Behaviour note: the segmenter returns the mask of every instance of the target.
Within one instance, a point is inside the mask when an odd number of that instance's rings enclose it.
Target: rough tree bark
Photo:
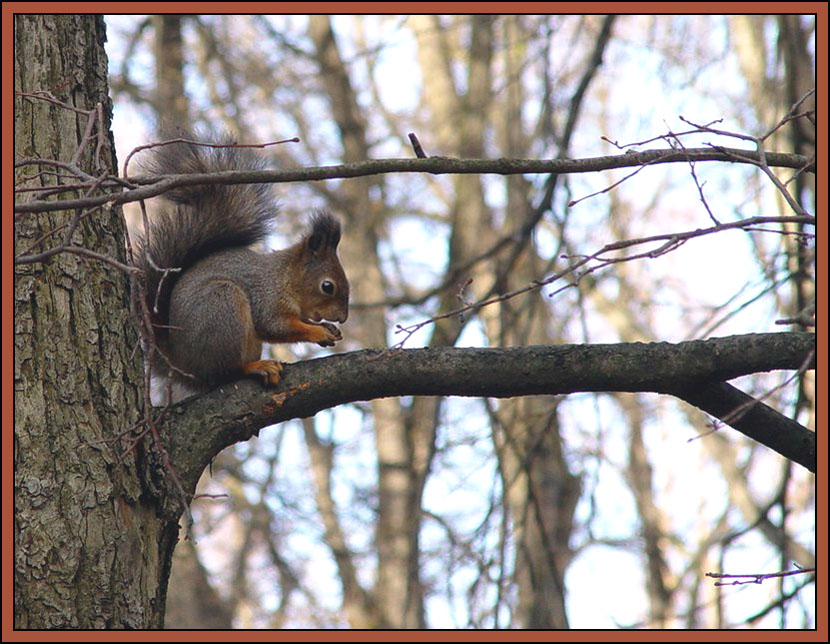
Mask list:
[[[168,567],[177,532],[176,524],[160,517],[153,495],[147,493],[142,474],[147,466],[139,449],[122,454],[116,436],[137,424],[142,406],[142,368],[136,333],[129,317],[128,276],[109,265],[61,253],[46,262],[15,266],[15,424],[14,428],[15,504],[14,620],[16,628],[144,628],[161,626]],[[72,160],[81,143],[90,117],[97,121],[76,165],[89,174],[113,173],[116,166],[110,128],[103,17],[84,15],[17,15],[14,22],[15,158]],[[123,218],[117,209],[103,207],[83,213],[72,211],[19,215],[15,221],[15,255],[40,249],[39,239],[48,247],[61,238],[125,262]],[[25,165],[16,170],[17,186],[34,187],[64,183],[37,166]]]

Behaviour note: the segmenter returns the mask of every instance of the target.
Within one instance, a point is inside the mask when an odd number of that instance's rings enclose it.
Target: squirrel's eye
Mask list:
[[[334,293],[335,287],[333,282],[329,280],[325,280],[321,282],[320,288],[323,293],[327,295],[331,295]]]

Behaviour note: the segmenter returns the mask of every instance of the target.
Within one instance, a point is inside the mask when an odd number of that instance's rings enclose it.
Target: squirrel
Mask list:
[[[153,361],[155,375],[168,375],[187,390],[200,392],[243,375],[262,377],[266,385],[276,385],[280,379],[282,363],[262,359],[262,342],[279,343],[311,342],[330,347],[343,336],[334,322],[345,323],[349,313],[349,283],[336,253],[341,234],[340,221],[324,210],[313,215],[309,232],[290,248],[258,254],[249,247],[268,236],[277,208],[269,184],[213,184],[179,187],[165,194],[163,204],[151,219],[148,237],[138,239],[136,264],[144,270],[147,305],[155,331],[156,345],[162,355]],[[157,174],[206,173],[233,170],[261,171],[265,165],[263,158],[248,149],[233,147],[210,147],[188,143],[175,143],[157,148],[142,168]]]

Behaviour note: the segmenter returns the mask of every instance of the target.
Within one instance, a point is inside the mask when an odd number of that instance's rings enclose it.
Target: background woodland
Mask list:
[[[178,125],[209,135],[229,131],[246,144],[298,138],[263,150],[277,171],[406,158],[600,160],[575,172],[482,172],[461,162],[450,173],[367,171],[355,177],[275,183],[281,206],[273,247],[290,244],[315,208],[330,208],[345,224],[340,254],[352,286],[352,311],[336,353],[392,347],[436,350],[395,367],[394,351],[372,355],[343,377],[343,386],[387,380],[391,390],[411,380],[412,392],[445,391],[463,396],[377,394],[253,432],[256,436],[214,454],[195,491],[190,537],[175,548],[164,625],[176,628],[811,628],[815,626],[815,572],[815,531],[815,472],[739,432],[702,411],[718,395],[713,390],[683,391],[677,383],[638,385],[668,364],[691,374],[704,360],[702,343],[659,363],[632,343],[675,343],[778,332],[786,360],[767,347],[731,384],[798,426],[815,432],[815,353],[808,348],[815,321],[815,18],[811,16],[187,16],[110,16],[106,20],[109,89],[119,170],[133,147],[159,139],[158,127]],[[506,365],[485,351],[463,368],[440,348],[551,348],[554,362],[558,345],[609,345],[605,360],[576,353],[558,395],[511,395],[537,386],[533,354]],[[752,160],[694,161],[688,150],[742,148]],[[273,354],[292,363],[324,353],[311,347],[276,347]],[[678,150],[674,162],[622,162],[641,151]],[[580,366],[614,384],[582,386],[567,378]],[[752,344],[723,344],[738,362],[754,360]],[[123,206],[133,232],[142,225],[136,202]],[[131,404],[135,424],[147,407],[139,392]],[[746,575],[720,585],[706,573]],[[211,433],[215,416],[203,411],[201,433]],[[163,528],[158,542],[175,540],[174,528]],[[765,158],[758,149],[792,156]]]

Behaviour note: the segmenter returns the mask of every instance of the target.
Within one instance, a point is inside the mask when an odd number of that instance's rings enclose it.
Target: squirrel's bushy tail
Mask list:
[[[270,230],[277,208],[270,184],[224,184],[215,183],[176,188],[165,194],[151,218],[149,236],[138,240],[136,263],[145,269],[148,304],[156,324],[167,325],[170,294],[178,276],[199,260],[220,249],[248,246],[263,239]],[[265,169],[265,161],[250,149],[229,147],[211,147],[186,143],[173,143],[155,149],[149,159],[141,164],[143,171],[154,174],[172,174],[211,173],[225,171],[253,171]],[[218,145],[233,145],[226,138]],[[182,269],[165,274],[164,269]]]

